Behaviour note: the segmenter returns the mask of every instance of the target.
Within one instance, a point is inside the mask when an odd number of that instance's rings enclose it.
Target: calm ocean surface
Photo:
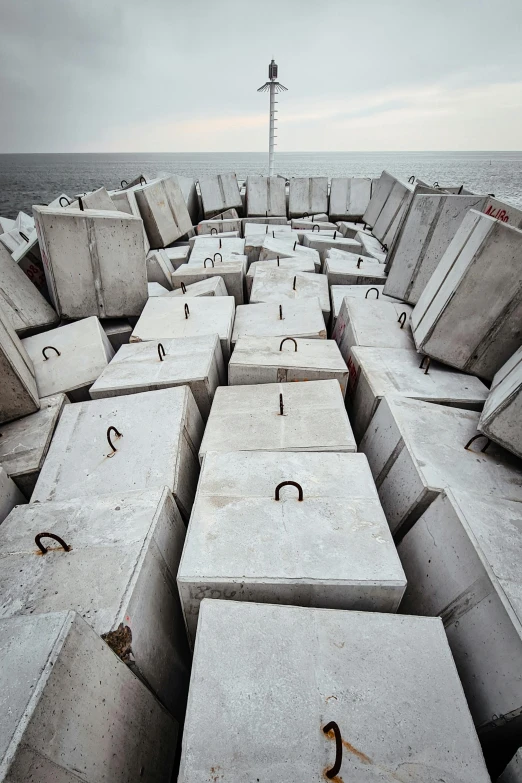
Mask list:
[[[267,174],[267,155],[263,153],[162,153],[108,154],[22,154],[0,155],[0,216],[15,217],[19,209],[31,213],[31,204],[46,204],[62,192],[72,195],[99,187],[116,188],[122,179],[131,180],[141,173],[150,178],[161,171],[196,177],[233,171],[243,180],[249,174]],[[406,179],[413,174],[429,183],[438,181],[440,185],[463,185],[475,193],[491,193],[522,208],[522,152],[410,152],[325,153],[276,153],[276,172],[288,177],[316,175],[377,177],[384,168],[400,178]]]

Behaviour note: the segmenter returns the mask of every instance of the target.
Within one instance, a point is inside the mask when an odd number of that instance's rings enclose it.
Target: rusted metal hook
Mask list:
[[[366,291],[365,298],[366,300],[370,291],[375,291],[376,293],[376,297],[374,298],[378,299],[380,295],[380,294],[379,290],[375,287],[371,287]]]
[[[43,532],[36,535],[35,542],[43,556],[48,552],[48,548],[47,548],[41,543],[41,539],[45,537],[53,539],[57,541],[64,550],[64,551],[69,552],[71,549],[71,547],[65,543],[65,541],[59,536],[55,534],[47,532]]]
[[[472,450],[469,448],[474,441],[482,437],[486,439],[486,442],[482,449],[480,449],[480,453],[484,453],[489,446],[491,442],[489,438],[485,435],[481,433],[479,433],[470,439],[464,448],[467,450]]]
[[[42,353],[44,357],[44,360],[48,360],[50,358],[46,355],[46,351],[50,349],[56,352],[57,356],[61,355],[60,351],[53,346],[46,346],[42,349]]]
[[[63,207],[62,202],[63,199],[65,199],[67,203],[67,206],[71,204],[71,202],[66,196],[62,195],[59,200],[59,203],[60,207]]]
[[[280,344],[279,351],[282,351],[282,347],[284,343],[288,340],[293,342],[295,347],[295,351],[293,352],[297,352],[297,348],[298,348],[296,340],[292,337],[285,337],[281,342]]]
[[[403,329],[407,319],[407,314],[405,311],[401,313],[398,319],[398,321],[401,325],[400,328]]]
[[[363,259],[359,257],[357,263],[357,268],[359,269],[363,261]]]
[[[216,260],[216,256],[219,256],[219,259],[221,263],[223,262],[222,255],[220,252],[216,252],[213,257],[214,263]]]
[[[160,361],[163,361],[163,357],[165,356],[165,350],[163,345],[161,344],[163,343],[158,343],[158,347],[157,348]]]
[[[331,768],[324,773],[328,779],[333,779],[337,775],[341,768],[342,760],[342,751],[343,749],[341,732],[337,723],[332,721],[324,726],[323,731],[327,736],[332,730],[335,736],[336,748],[336,756],[334,764]]]
[[[299,501],[303,501],[303,490],[301,485],[294,481],[288,480],[289,481],[284,481],[277,485],[275,492],[275,500],[278,501],[280,500],[280,491],[282,487],[287,486],[293,486],[297,488],[299,493],[298,498]]]
[[[206,258],[204,261],[204,268],[206,268],[206,262],[209,261],[211,262],[213,268],[214,266],[214,260],[210,258]]]
[[[216,234],[217,236],[218,232],[217,228],[213,227],[211,227],[210,231],[210,235]]]
[[[107,430],[106,436],[110,447],[112,451],[106,456],[110,458],[113,457],[117,450],[113,443],[111,439],[111,433],[114,433],[118,438],[122,437],[122,433],[119,432],[116,427],[111,425]]]
[[[419,366],[420,369],[424,369],[424,363],[426,360],[426,364],[424,372],[425,376],[429,373],[429,369],[431,364],[431,358],[427,356],[424,356],[421,361],[420,365]]]
[[[181,289],[183,294],[186,294],[187,292],[186,286],[185,286],[184,282],[181,282],[180,285]]]
[[[284,406],[283,395],[281,392],[279,395],[279,399],[280,415],[283,416],[284,414]]]
[[[189,315],[190,315],[190,311],[187,302],[186,304],[185,302],[184,307],[185,318],[188,319]]]

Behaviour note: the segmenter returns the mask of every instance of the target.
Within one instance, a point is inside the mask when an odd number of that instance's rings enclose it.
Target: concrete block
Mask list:
[[[104,318],[138,316],[147,300],[147,286],[142,224],[139,219],[121,212],[68,210],[34,206],[33,210],[36,218],[37,230],[49,288],[57,312],[63,319],[75,319],[96,315]]]
[[[392,350],[388,348],[353,346],[347,362],[350,373],[350,381],[348,387],[347,408],[356,439],[360,442],[382,398],[393,394],[459,408],[480,411],[487,397],[488,389],[481,381],[473,376],[458,373],[436,362],[431,362],[426,368],[426,362],[412,349],[396,349]]]
[[[326,339],[326,332],[324,319],[318,297],[317,299],[287,301],[283,304],[267,303],[245,305],[237,307],[232,336],[232,346],[241,337],[284,337],[288,336],[318,339]]]
[[[448,487],[470,491],[480,490],[484,497],[505,498],[520,502],[522,498],[522,475],[519,461],[507,452],[494,444],[490,445],[486,453],[479,452],[480,444],[473,445],[469,451],[466,446],[477,433],[479,413],[397,396],[382,398],[358,449],[367,455],[389,525],[396,539],[402,538],[440,493]]]
[[[296,256],[303,256],[313,260],[316,267],[316,271],[319,272],[321,267],[321,260],[318,251],[312,248],[302,246],[296,238],[294,241],[282,237],[274,238],[267,237],[264,241],[259,254],[259,260],[262,261],[280,258],[288,258]]]
[[[361,249],[361,245],[355,240],[342,237],[339,232],[335,231],[333,235],[329,237],[321,235],[316,232],[307,234],[303,238],[303,246],[318,250],[322,263],[324,263],[327,251],[331,249],[336,249],[355,254],[358,254]]]
[[[49,328],[57,324],[59,319],[55,311],[33,284],[29,278],[13,259],[4,246],[0,245],[0,277],[1,281],[0,294],[0,303],[16,334],[23,335],[38,330]]]
[[[305,215],[311,216],[315,213],[327,213],[328,209],[328,177],[299,177],[290,179],[289,194],[289,203],[288,214],[290,218],[301,217]]]
[[[135,779],[140,772],[152,781],[168,780],[173,770],[177,732],[177,723],[146,688],[111,651],[79,614],[71,611],[30,617],[17,617],[0,621],[0,649],[3,657],[0,678],[5,708],[0,737],[0,768],[3,782],[24,783],[32,779],[44,783],[69,783],[80,780],[90,783],[98,783],[105,778],[122,781]]]
[[[442,194],[434,195],[415,195],[407,217],[400,229],[394,246],[388,254],[386,267],[388,276],[385,293],[415,304],[445,252],[468,211],[473,208],[480,210],[487,197]]]
[[[0,424],[33,413],[38,410],[40,406],[33,364],[12,326],[2,305],[0,305]]]
[[[146,259],[147,271],[147,279],[148,283],[158,283],[168,291],[173,288],[171,279],[175,269],[166,253],[161,250],[154,250],[149,252]]]
[[[256,270],[250,295],[250,303],[270,302],[283,303],[289,300],[318,298],[325,322],[329,320],[331,311],[327,276],[320,274],[290,270],[275,266],[266,268],[261,261]]]
[[[136,198],[135,191],[131,189],[125,189],[127,190],[111,191],[109,195],[117,210],[134,216],[141,219],[141,215]],[[150,243],[144,225],[143,226],[143,233],[145,253],[148,253],[150,249]]]
[[[290,226],[292,230],[303,230],[312,233],[334,232],[339,230],[337,224],[327,221],[313,221],[308,218],[298,218],[290,220]]]
[[[483,208],[484,213],[497,220],[517,228],[522,228],[522,210],[516,208],[510,204],[501,201],[493,197],[487,198],[487,200]]]
[[[232,329],[234,323],[235,305],[233,296],[203,297],[172,297],[168,296],[149,299],[131,335],[130,342],[138,342],[152,340],[160,340],[179,337],[192,337],[200,335],[219,334],[224,359],[227,363],[230,356]]]
[[[471,209],[465,217],[421,295],[412,317],[413,334],[418,350],[449,365],[490,380],[522,343],[522,231]]]
[[[379,179],[373,182],[371,198],[362,218],[363,222],[372,228],[377,220],[382,209],[394,185],[398,181],[384,169]]]
[[[36,378],[38,393],[41,398],[61,392],[68,394],[72,401],[89,400],[88,389],[98,377],[114,355],[114,350],[98,319],[92,316],[25,339],[22,343],[33,364]]]
[[[236,261],[222,262],[206,259],[202,265],[186,264],[181,266],[172,274],[171,279],[173,288],[181,288],[181,281],[186,285],[219,276],[223,281],[229,295],[234,297],[235,305],[244,304],[245,275],[247,262],[245,256],[235,256]]]
[[[329,211],[330,220],[334,221],[347,219],[348,220],[361,220],[367,209],[371,198],[371,180],[367,178],[332,178],[330,190]]]
[[[196,227],[198,235],[214,235],[227,234],[236,231],[239,237],[241,235],[242,227],[241,219],[236,218],[234,219],[211,219],[200,222]]]
[[[246,238],[253,235],[260,235],[273,236],[276,234],[288,234],[292,235],[292,226],[285,222],[285,223],[281,225],[269,223],[253,222],[249,222],[249,219],[242,219],[242,226],[243,236]]]
[[[250,300],[250,296],[253,282],[257,269],[264,270],[277,268],[295,272],[303,272],[316,273],[316,267],[314,261],[304,256],[296,256],[288,258],[273,259],[262,261],[255,261],[250,264],[246,277],[246,285],[247,295]]]
[[[379,241],[374,237],[363,231],[358,231],[355,238],[361,246],[360,255],[371,257],[383,264],[385,263],[387,255]]]
[[[329,285],[378,285],[386,283],[386,275],[384,266],[375,259],[333,248],[325,251],[323,271],[328,278]]]
[[[214,394],[218,385],[226,382],[226,374],[220,342],[217,334],[206,335],[130,344],[122,347],[91,388],[90,393],[92,399],[98,399],[138,393],[185,385],[189,385],[203,420],[207,420]]]
[[[0,545],[1,620],[18,615],[40,615],[74,608],[148,686],[174,716],[180,720],[184,715],[190,665],[183,618],[175,581],[185,537],[185,527],[168,487],[159,487],[146,491],[123,492],[90,497],[88,504],[78,499],[25,505],[14,510],[3,524]],[[53,541],[44,537],[41,543],[50,550],[44,557],[35,547],[35,536],[44,531],[59,537],[72,549],[65,551]]]
[[[50,299],[43,263],[40,251],[36,229],[34,229],[27,235],[28,241],[16,247],[12,254],[12,259],[20,268],[47,301]]]
[[[189,177],[178,175],[171,175],[178,183],[183,195],[190,217],[192,225],[196,225],[200,217],[200,211],[199,200],[196,185],[196,181],[193,177]]]
[[[160,296],[167,295],[170,291],[159,283],[155,282],[148,282],[148,292],[149,298],[153,296]]]
[[[479,422],[478,429],[494,441],[518,456],[522,458],[522,346],[495,375],[492,386]]]
[[[297,238],[293,236],[292,231],[284,232],[278,232],[272,231],[267,234],[250,234],[245,237],[245,253],[248,259],[248,263],[250,264],[259,260],[261,250],[263,247],[267,238],[276,239],[280,240],[284,243],[286,248],[293,248]]]
[[[331,308],[332,313],[331,320],[331,332],[333,333],[338,315],[345,295],[351,298],[366,299],[373,299],[391,302],[397,302],[397,300],[383,294],[384,285],[369,286],[371,285],[337,285],[335,284],[330,286]]]
[[[15,220],[8,218],[0,216],[0,235],[15,229],[16,225]]]
[[[114,202],[104,186],[82,196],[81,197],[81,201],[83,209],[96,210],[101,210],[114,211]]]
[[[164,254],[168,257],[170,262],[175,269],[179,267],[182,264],[187,262],[190,256],[191,248],[189,244],[162,249]]]
[[[191,391],[186,386],[68,405],[64,410],[32,497],[32,502],[70,499],[114,492],[122,492],[168,486],[185,518],[189,517],[198,477],[197,452],[201,439],[204,425]]]
[[[200,450],[200,460],[210,451],[228,452],[235,451],[326,451],[353,452],[357,450],[346,412],[340,385],[336,379],[329,379],[304,383],[222,386],[217,389]]]
[[[181,237],[191,230],[192,223],[180,185],[175,177],[170,176],[146,184],[135,187],[134,191],[136,199],[143,221],[150,245],[154,249],[165,247]]]
[[[515,754],[501,775],[498,779],[497,783],[522,783],[522,749],[519,749]]]
[[[245,217],[241,219],[243,236],[246,236],[245,229],[245,225],[253,226],[257,224],[263,226],[270,226],[269,230],[276,229],[287,226],[287,220],[286,215],[278,217],[270,216],[255,217],[251,216]]]
[[[236,175],[235,173],[228,173],[199,179],[199,184],[202,202],[204,217],[209,218],[216,214],[230,208],[238,210],[242,210],[242,202]]]
[[[193,646],[201,600],[206,597],[263,603],[396,613],[406,586],[406,579],[381,506],[366,458],[362,454],[261,451],[229,452],[225,461],[219,453],[208,453],[205,457],[177,579],[188,634]],[[300,486],[276,489],[290,479]]]
[[[14,482],[8,475],[4,468],[0,466],[0,525],[10,513],[16,505],[26,503],[26,499]]]
[[[338,345],[344,360],[348,362],[352,347],[361,346],[412,350],[414,346],[411,330],[410,320],[412,309],[409,305],[367,299],[363,300],[351,297],[344,297],[332,336]]]
[[[522,587],[519,564],[522,553],[522,520],[520,503],[475,493],[471,494],[452,488],[441,494],[426,510],[399,544],[399,552],[408,580],[408,586],[401,609],[405,613],[441,617],[463,687],[478,733],[490,742],[519,736],[522,724],[522,685],[520,675],[522,664],[522,605],[521,601]]]
[[[248,216],[263,217],[282,216],[286,217],[285,179],[277,176],[267,177],[251,175],[247,177],[246,186],[246,194],[247,212]]]
[[[55,430],[65,406],[69,402],[64,394],[58,393],[40,400],[40,409],[36,412],[15,421],[0,425],[0,464],[26,498],[30,498],[49,449]]]
[[[128,343],[132,332],[132,327],[127,319],[113,319],[100,321],[105,333],[109,340],[114,351],[117,351],[120,346]]]
[[[213,258],[218,252],[222,257],[225,261],[230,255],[244,255],[245,240],[239,237],[229,237],[219,238],[207,236],[199,236],[190,239],[191,250],[187,263],[193,263],[202,264],[207,257]]]
[[[237,220],[239,218],[242,223],[243,219],[239,217],[238,211],[234,208],[230,208],[223,211],[215,215],[211,219],[222,220],[233,219]]]
[[[201,606],[187,714],[184,731],[179,783],[200,783],[213,767],[229,783],[260,780],[264,783],[279,783],[288,778],[306,782],[330,779],[368,783],[397,780],[426,783],[441,780],[462,783],[490,783],[478,739],[440,620],[371,612],[346,611],[204,599]]]
[[[365,223],[359,222],[344,221],[340,221],[336,224],[341,235],[347,238],[351,238],[356,239],[358,233],[362,233],[371,238],[371,234],[369,230],[364,228]]]
[[[377,219],[372,227],[372,234],[387,248],[391,247],[400,224],[402,217],[409,205],[414,189],[412,185],[396,181],[393,186]]]
[[[187,296],[191,297],[224,296],[228,296],[228,292],[222,276],[216,276],[194,283],[190,283],[183,287],[178,288],[167,294],[172,297],[180,297]]]
[[[332,379],[337,378],[344,396],[346,392],[348,377],[348,369],[334,340],[303,339],[271,337],[246,337],[238,339],[231,357],[228,369],[228,385],[242,385]]]

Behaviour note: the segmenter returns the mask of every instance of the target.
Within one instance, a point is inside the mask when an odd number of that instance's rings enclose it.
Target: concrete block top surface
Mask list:
[[[79,615],[73,612],[59,612],[31,617],[18,617],[0,621],[0,650],[2,654],[0,677],[4,708],[0,717],[0,779],[22,783],[30,778],[61,783],[78,780],[100,783],[104,778],[123,783],[134,778],[137,770],[146,769],[148,780],[166,780],[172,772],[177,724],[133,673],[122,663]]]
[[[254,278],[256,270],[279,268],[286,270],[291,270],[315,273],[315,264],[313,260],[303,256],[292,256],[292,257],[276,259],[269,259],[262,261],[255,261],[250,264],[246,277]]]
[[[18,333],[22,335],[32,329],[49,327],[58,323],[58,317],[55,311],[13,259],[7,249],[0,242],[0,274],[1,280],[0,301],[7,317],[13,328]]]
[[[340,346],[345,345],[347,350],[354,345],[374,347],[401,348],[410,349],[414,347],[410,324],[410,320],[412,309],[409,305],[385,301],[345,297],[341,305],[333,336]]]
[[[335,340],[319,340],[315,339],[267,337],[240,337],[236,343],[229,365],[245,365],[327,369],[337,372],[346,372],[347,368]]]
[[[196,380],[203,380],[207,378],[212,365],[218,355],[222,365],[222,356],[218,334],[204,335],[135,343],[121,346],[114,358],[102,373],[91,389],[92,398],[103,396],[105,392],[119,390],[123,393],[127,389],[132,389],[144,385],[159,388]]]
[[[343,583],[370,582],[388,583],[390,587],[405,587],[406,581],[377,493],[366,457],[360,454],[250,451],[228,453],[226,459],[219,453],[208,453],[205,457],[177,580],[190,581],[194,577],[222,580],[263,582],[297,580],[303,584],[312,581]],[[302,487],[303,499],[299,500],[297,487],[283,486],[275,499],[276,487],[287,479],[296,482]]]
[[[320,263],[319,253],[313,248],[309,248],[305,247],[299,243],[299,238],[287,237],[283,235],[275,238],[269,236],[265,238],[260,253],[259,260],[263,260],[280,257],[302,256],[307,256],[315,261],[318,266]]]
[[[252,236],[272,236],[273,233],[282,234],[289,234],[291,237],[292,227],[286,223],[281,225],[265,223],[255,223],[243,222],[243,234],[245,238]]]
[[[187,436],[196,450],[204,426],[188,385],[159,390],[68,405],[64,410],[32,497],[32,501],[62,500],[108,493],[168,486],[175,492],[180,479],[182,442]],[[112,448],[108,441],[110,427],[117,429],[110,432]]]
[[[43,397],[60,392],[68,392],[91,384],[95,381],[114,355],[114,351],[97,317],[93,316],[24,339],[23,344],[33,363],[39,395]]]
[[[485,401],[489,390],[478,378],[457,372],[436,362],[431,362],[427,373],[420,366],[422,357],[413,350],[376,347],[354,346],[351,352],[351,357],[355,367],[360,369],[374,395],[378,397],[396,394],[437,402],[474,403],[479,404]]]
[[[215,770],[231,783],[260,779],[264,783],[279,783],[286,778],[321,783],[332,768],[337,755],[333,729],[326,735],[324,729],[333,720],[340,735],[340,768],[337,780],[356,780],[360,783],[391,779],[433,783],[442,779],[454,783],[490,783],[483,757],[440,619],[212,600],[202,601],[179,774],[179,783],[198,783]]]
[[[56,427],[60,417],[68,401],[64,394],[59,393],[40,400],[40,409],[36,412],[15,421],[0,425],[0,465],[6,470],[9,475],[18,477],[35,472],[42,467]]]
[[[398,301],[392,297],[385,295],[383,292],[384,285],[355,285],[331,285],[330,290],[333,317],[338,316],[342,302],[345,296],[352,298],[373,299],[391,302]]]
[[[305,382],[304,383],[245,385],[222,387],[217,389],[201,447],[200,456],[211,451],[250,451],[254,450],[283,451],[357,451],[352,431],[345,410],[344,401],[339,383],[336,379]]]
[[[398,396],[384,396],[360,445],[360,450],[368,455],[370,448],[376,460],[369,459],[378,488],[389,473],[386,464],[395,449],[406,450],[402,458],[396,465],[396,471],[408,455],[414,470],[425,487],[438,493],[448,486],[472,491],[479,487],[483,494],[518,501],[522,501],[522,482],[521,461],[493,443],[485,453],[479,451],[480,443],[468,450],[464,447],[477,434],[478,412],[466,410]]]
[[[224,257],[231,254],[244,254],[245,240],[239,237],[227,237],[197,236],[189,240],[191,248],[189,262],[197,259],[198,263],[202,263],[206,257],[214,258],[215,253],[219,253]]]
[[[0,582],[2,589],[0,619],[22,614],[38,614],[73,609],[82,615],[99,635],[116,630],[121,623],[133,630],[139,609],[138,603],[133,608],[131,602],[136,589],[136,576],[146,549],[157,548],[163,560],[162,566],[174,581],[173,565],[179,560],[184,536],[184,526],[169,489],[165,487],[151,490],[92,496],[87,503],[76,500],[26,504],[13,510],[2,526],[0,541]],[[44,532],[59,536],[71,549],[65,552],[56,541],[43,537],[40,542],[49,552],[43,557],[35,543],[35,536]],[[11,577],[14,569],[18,576],[14,582]],[[170,528],[177,531],[177,536],[168,532]]]
[[[187,296],[191,297],[210,296],[229,296],[223,276],[218,275],[204,280],[199,280],[194,283],[190,283],[183,288],[177,288],[166,294],[170,297],[180,297]]]
[[[266,303],[243,305],[236,308],[236,314],[232,336],[233,344],[241,337],[258,337],[281,336],[308,337],[326,339],[326,332],[324,319],[319,300],[316,296],[315,298],[309,299],[286,301],[280,304]]]
[[[333,274],[340,273],[344,273],[352,275],[355,277],[369,277],[379,279],[384,283],[386,280],[386,272],[383,264],[370,257],[361,256],[355,253],[332,248],[326,252],[325,259],[325,273],[329,272]]]
[[[131,342],[193,336],[218,333],[222,339],[230,339],[234,317],[235,305],[233,296],[205,297],[166,297],[157,297],[148,301],[135,327],[130,339]]]
[[[330,303],[328,281],[326,275],[274,267],[263,268],[261,261],[254,276],[250,298],[251,303],[262,302],[281,302],[288,299],[292,300],[315,297],[319,299],[322,312],[330,313]]]

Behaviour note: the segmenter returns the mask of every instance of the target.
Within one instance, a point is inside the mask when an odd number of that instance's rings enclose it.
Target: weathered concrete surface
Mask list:
[[[236,451],[326,451],[353,452],[357,450],[344,405],[344,400],[338,380],[331,379],[305,383],[245,385],[222,387],[217,389],[200,450],[200,460],[210,451],[228,452]],[[283,398],[283,415],[280,411],[280,394]]]
[[[155,249],[165,247],[189,232],[192,228],[192,223],[180,185],[175,177],[170,176],[156,180],[151,183],[137,186],[134,191],[137,202],[151,247]]]
[[[246,277],[246,285],[247,295],[250,300],[253,281],[257,270],[272,269],[277,268],[297,272],[304,272],[315,273],[316,269],[314,261],[304,256],[294,256],[288,258],[272,259],[261,261],[255,261],[250,264]]]
[[[25,503],[26,499],[13,481],[6,472],[3,467],[0,466],[0,525],[11,512],[16,505]]]
[[[267,268],[263,267],[263,262],[259,263],[254,276],[250,297],[250,303],[269,302],[283,303],[288,300],[318,298],[326,323],[329,319],[331,310],[328,283],[328,278],[324,275],[313,272],[304,272],[273,266]]]
[[[253,451],[228,453],[226,461],[221,454],[209,453],[205,457],[177,579],[188,634],[193,646],[201,601],[204,597],[227,598],[238,601],[385,612],[396,612],[406,586],[406,579],[380,503],[366,458],[362,454]],[[275,488],[289,477],[302,487],[303,499],[299,500],[297,487],[284,487],[276,501]]]
[[[241,235],[242,225],[241,219],[237,218],[221,219],[214,219],[202,220],[197,226],[197,234],[200,235],[222,234],[234,232],[238,232],[239,237]]]
[[[477,428],[490,438],[518,456],[522,458],[522,346],[495,375],[490,393],[486,402]]]
[[[16,617],[0,622],[0,648],[2,655],[0,678],[4,707],[0,729],[0,778],[7,783],[25,783],[31,779],[43,783],[72,783],[79,780],[89,783],[99,783],[105,779],[124,781],[137,779],[140,769],[149,781],[168,780],[173,770],[177,730],[177,723],[146,688],[114,654],[80,615],[72,611],[29,617]]]
[[[287,220],[286,215],[278,217],[264,216],[256,217],[250,216],[241,218],[243,236],[246,236],[245,228],[248,224],[251,228],[256,224],[263,226],[270,225],[270,230],[274,229],[278,230],[287,226]]]
[[[228,292],[222,276],[216,276],[194,283],[190,283],[185,286],[185,291],[180,287],[167,294],[172,297],[188,296],[192,297],[211,296],[229,296]],[[180,284],[183,282],[181,279]]]
[[[355,254],[360,254],[362,249],[361,245],[356,240],[343,237],[337,231],[331,236],[325,236],[316,232],[304,234],[303,243],[304,247],[312,248],[318,251],[323,264],[328,250],[336,249]]]
[[[49,328],[57,324],[59,319],[56,313],[24,272],[13,259],[7,249],[0,243],[0,303],[15,332],[22,336],[36,330]]]
[[[375,224],[384,205],[394,185],[397,181],[396,178],[384,170],[381,175],[372,188],[371,198],[367,208],[363,216],[363,222],[372,228]]]
[[[227,363],[230,356],[232,330],[234,322],[235,308],[234,298],[230,296],[206,297],[172,297],[168,296],[149,299],[131,335],[130,342],[138,342],[150,340],[159,340],[180,337],[192,337],[200,335],[219,334],[224,359]]]
[[[371,180],[367,178],[332,178],[330,190],[329,211],[330,220],[334,221],[345,220],[361,220],[367,209],[370,201],[371,193]]]
[[[414,186],[408,183],[403,183],[397,180],[394,184],[389,194],[377,219],[373,225],[372,230],[373,235],[387,248],[391,248],[400,225],[401,220],[407,209],[413,194]]]
[[[312,233],[319,233],[340,231],[337,225],[338,224],[327,221],[314,221],[309,218],[295,218],[290,221],[289,229],[305,231]]]
[[[520,502],[522,498],[522,474],[519,460],[493,443],[485,453],[479,452],[480,444],[474,444],[469,451],[464,447],[477,433],[479,413],[396,396],[389,396],[382,399],[360,444],[360,450],[367,455],[374,476],[381,501],[394,537],[401,538],[416,522],[433,500],[447,487],[475,492],[479,487],[484,497],[505,498]]]
[[[279,224],[256,222],[250,222],[250,219],[243,219],[242,224],[243,236],[246,238],[252,235],[268,235],[272,236],[280,233],[292,235],[292,226],[285,222],[284,224]],[[257,220],[261,221],[261,218]]]
[[[484,496],[477,493],[470,494],[457,490],[446,490],[430,505],[399,545],[399,552],[408,580],[408,586],[401,609],[404,613],[441,617],[475,724],[479,733],[499,742],[506,737],[519,735],[522,722],[522,685],[520,675],[522,664],[522,585],[519,566],[522,553],[522,520],[520,503]]]
[[[80,613],[100,636],[109,634],[108,644],[141,678],[176,718],[181,719],[184,714],[190,665],[183,619],[175,582],[185,537],[185,527],[168,487],[159,487],[151,490],[94,496],[87,503],[76,500],[25,505],[13,511],[2,527],[0,543],[0,621],[18,615],[39,615],[72,609]],[[35,546],[35,536],[44,531],[60,536],[71,549],[67,553],[51,539],[42,539],[42,544],[51,550],[43,557]],[[128,632],[128,648],[124,650],[115,644],[118,630]],[[14,571],[18,579],[11,579]]]
[[[328,177],[299,177],[290,179],[289,194],[289,201],[288,214],[290,218],[301,217],[305,214],[309,216],[315,213],[328,213]]]
[[[358,233],[362,233],[371,238],[370,230],[364,228],[364,224],[362,222],[339,221],[337,224],[338,229],[342,236],[355,239]]]
[[[0,426],[0,464],[26,498],[30,498],[49,449],[55,430],[65,405],[69,402],[64,394],[55,394],[40,400],[40,410],[27,416]]]
[[[168,291],[172,290],[172,275],[176,270],[165,251],[161,250],[149,251],[146,259],[147,273],[147,279],[148,283],[158,283]]]
[[[388,255],[386,267],[388,275],[385,292],[415,305],[466,214],[472,208],[480,210],[486,200],[485,196],[469,196],[442,194],[433,195],[415,195],[407,217],[399,230],[396,242]]]
[[[0,303],[0,424],[35,412],[40,406],[33,364],[10,322],[6,312]]]
[[[316,271],[320,272],[321,262],[319,254],[315,249],[302,246],[296,238],[293,242],[284,237],[275,238],[267,237],[264,241],[259,254],[259,260],[262,261],[273,259],[297,256],[303,256],[313,260],[316,267]]]
[[[226,372],[218,334],[213,334],[157,341],[151,341],[123,346],[90,389],[91,399],[97,399],[132,394],[184,385],[189,385],[203,419],[207,420],[216,387],[226,382]]]
[[[238,210],[242,210],[242,202],[236,175],[235,173],[228,173],[199,179],[199,183],[204,217],[208,218],[229,208],[234,208]]]
[[[303,339],[271,337],[243,337],[237,341],[228,366],[228,385],[237,385],[333,379],[338,379],[344,397],[346,392],[348,377],[348,369],[334,340]]]
[[[33,364],[36,378],[38,393],[41,398],[61,392],[70,394],[73,401],[88,399],[88,388],[95,381],[114,355],[114,350],[98,319],[93,316],[31,337],[25,338],[22,343]]]
[[[139,218],[141,219],[141,215],[136,198],[135,191],[131,189],[127,189],[125,190],[111,191],[109,195],[117,210],[121,211]],[[150,249],[150,243],[144,225],[143,226],[143,232],[145,253],[148,253]]]
[[[286,216],[285,179],[280,177],[266,177],[251,175],[246,179],[246,193],[247,213],[249,217],[252,216],[259,217]]]
[[[333,781],[433,783],[442,780],[454,783],[489,783],[490,779],[440,619],[365,612],[342,611],[204,599],[201,606],[188,706],[184,731],[179,783],[202,783],[212,768],[229,783],[260,780],[264,783],[280,783],[286,779],[323,782],[337,755],[333,732],[325,734],[323,730],[331,720],[338,726],[343,744],[340,771]]]
[[[224,259],[233,254],[240,255],[244,254],[245,240],[239,237],[229,237],[219,238],[207,236],[200,236],[189,239],[191,247],[188,263],[195,263],[202,264],[207,257],[214,258],[216,253],[220,253]]]
[[[355,346],[414,349],[410,323],[412,309],[409,305],[368,299],[363,300],[352,297],[345,297],[341,306],[332,337],[338,344],[344,360],[348,362],[351,350]]]
[[[360,255],[363,255],[374,258],[384,265],[387,255],[380,242],[374,237],[363,231],[359,231],[354,238],[360,243],[362,251]]]
[[[236,261],[224,262],[216,262],[212,259],[201,265],[187,264],[180,266],[171,276],[172,285],[175,289],[181,287],[181,281],[186,285],[220,276],[225,285],[229,296],[233,296],[236,306],[244,303],[246,261],[245,256],[235,256]]]
[[[297,300],[285,302],[284,304],[266,303],[239,306],[236,310],[232,339],[233,346],[240,337],[261,337],[288,336],[321,339],[326,339],[326,330],[319,299]]]
[[[172,265],[175,269],[179,267],[182,264],[187,262],[190,256],[191,248],[189,244],[162,249],[162,252],[166,254],[170,261]]]
[[[96,315],[100,317],[126,317],[139,315],[147,299],[147,285],[142,226],[141,220],[121,212],[97,211],[65,210],[34,206],[33,210],[49,289],[57,312],[65,319],[75,319]]]
[[[394,349],[375,347],[354,346],[351,350],[347,363],[350,371],[350,382],[348,387],[347,408],[356,439],[360,442],[382,398],[386,395],[397,395],[467,409],[481,411],[489,390],[480,380],[472,376],[458,373],[436,362],[430,363],[427,374],[421,364],[423,358],[412,349]]]
[[[471,209],[465,217],[421,295],[412,317],[413,334],[418,350],[449,365],[487,379],[492,379],[494,375],[522,343],[522,231]]]
[[[114,202],[104,186],[82,196],[81,198],[84,209],[102,210],[113,211],[114,209]]]
[[[325,252],[323,270],[328,279],[329,285],[362,285],[383,284],[386,280],[386,273],[383,265],[373,258],[366,257],[342,250],[334,248]]]
[[[156,391],[69,405],[65,407],[31,500],[35,502],[91,497],[95,495],[167,486],[172,492],[182,514],[188,519],[194,496],[198,477],[197,451],[202,435],[204,425],[191,391],[187,386]],[[122,436],[112,433],[112,443],[116,450],[114,454],[107,440],[107,429],[114,426]]]
[[[159,283],[155,282],[148,282],[148,292],[149,298],[153,296],[159,296],[168,295],[169,290],[163,286]]]

